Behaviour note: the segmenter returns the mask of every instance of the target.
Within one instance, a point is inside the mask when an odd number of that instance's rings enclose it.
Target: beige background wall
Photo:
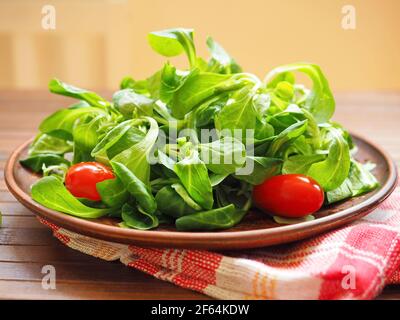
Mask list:
[[[334,90],[400,90],[400,0],[228,0],[131,0],[41,1],[37,0],[0,0],[0,88],[45,88],[49,79],[54,76],[77,85],[93,88],[116,88],[124,75],[130,74],[137,78],[145,77],[160,67],[165,59],[150,50],[145,35],[150,31],[179,26],[192,27],[196,30],[195,37],[199,53],[206,56],[205,37],[210,34],[225,47],[247,71],[255,73],[261,77],[271,68],[280,64],[304,60],[318,63],[326,73]],[[43,30],[41,26],[42,8],[46,3],[56,7],[56,30]],[[351,3],[356,9],[356,30],[344,30],[341,25],[342,7]],[[182,68],[185,64],[184,59],[173,59]]]

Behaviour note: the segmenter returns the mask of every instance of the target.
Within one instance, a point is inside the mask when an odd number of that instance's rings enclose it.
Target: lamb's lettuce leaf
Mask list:
[[[282,74],[286,76],[288,74],[296,71],[304,73],[309,76],[313,83],[313,87],[307,96],[305,107],[314,115],[319,124],[329,121],[335,110],[335,101],[327,80],[320,68],[320,67],[314,64],[306,63],[293,63],[295,64],[284,65],[276,68],[269,72],[265,80],[266,84],[279,83],[276,78],[281,76]]]
[[[49,88],[52,93],[54,93],[70,97],[87,102],[91,106],[100,108],[104,108],[110,105],[110,103],[96,93],[86,90],[87,89],[82,89],[66,83],[54,78],[49,83]]]
[[[31,193],[33,200],[48,208],[72,215],[82,218],[89,218],[94,219],[108,214],[115,209],[109,208],[105,208],[101,209],[89,207],[83,204],[66,189],[61,180],[53,176],[48,176],[42,178],[33,184],[31,188]]]
[[[351,163],[348,177],[344,181],[339,187],[326,193],[326,203],[332,203],[346,199],[352,197],[358,196],[373,190],[379,186],[379,183],[372,173],[366,168],[366,166],[352,159]]]
[[[164,56],[169,57],[177,56],[184,52],[185,52],[189,60],[191,67],[194,67],[196,64],[196,52],[193,40],[193,30],[184,28],[177,28],[175,29],[171,29],[159,31],[151,32],[148,36],[148,40],[151,46],[155,51]]]

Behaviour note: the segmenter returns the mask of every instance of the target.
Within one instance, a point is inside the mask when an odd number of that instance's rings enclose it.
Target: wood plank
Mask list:
[[[28,263],[36,262],[52,264],[51,263],[92,263],[95,258],[72,249],[66,246],[57,240],[45,245],[36,246],[26,245],[14,246],[16,245],[0,245],[0,261],[7,262],[30,262]]]
[[[0,213],[1,211],[3,216],[15,215],[22,216],[32,216],[34,215],[30,210],[26,208],[21,204],[17,202],[1,202],[0,205]],[[1,189],[1,182],[3,181],[0,181],[0,191],[4,191],[6,188],[5,183],[4,186],[5,189]]]
[[[53,237],[50,229],[25,229],[19,228],[21,229],[11,228],[0,228],[0,244],[3,245],[45,245],[54,242],[58,240]]]
[[[54,261],[50,264],[55,268],[56,272],[57,282],[64,283],[71,282],[79,283],[97,282],[108,283],[112,282],[137,284],[138,283],[146,283],[148,277],[144,274],[124,265],[120,261],[109,262],[93,258],[93,261],[87,262],[67,263]],[[42,263],[34,262],[28,263],[2,262],[1,280],[36,281],[41,281],[43,277],[41,271],[43,266],[50,263]]]
[[[159,281],[147,275],[145,283],[84,283],[72,283],[56,282],[56,290],[44,290],[41,285],[41,281],[14,281],[0,280],[0,296],[5,299],[88,299],[92,300],[101,299],[149,299],[153,300],[162,299],[185,299],[208,300],[210,298],[202,294],[176,287],[169,283]],[[395,299],[400,299],[399,289],[395,287],[391,290],[384,290],[378,299],[382,300]],[[132,270],[132,272],[136,272],[138,276],[141,274],[136,271]]]
[[[9,216],[3,216],[2,220],[2,224],[1,227],[4,228],[25,229],[47,229],[49,228],[39,222],[35,216],[15,216],[11,215]]]
[[[0,191],[8,191],[8,189],[6,185],[4,180],[0,180]],[[0,210],[1,212],[1,207]]]
[[[153,300],[160,299],[189,299],[204,300],[211,299],[202,294],[185,289],[179,288],[169,283],[156,280],[146,275],[146,282],[133,283],[85,283],[69,283],[57,282],[55,290],[44,290],[39,281],[8,281],[0,280],[0,297],[7,299],[88,299],[92,300],[103,299],[119,299],[123,300],[142,299],[149,299]],[[138,276],[142,273],[132,270],[134,276]]]
[[[15,202],[17,201],[13,195],[8,191],[0,191],[0,202]],[[0,170],[2,170],[1,167]]]
[[[121,299],[126,296],[131,299],[140,298],[155,299],[186,299],[190,298],[201,299],[206,299],[207,297],[196,293],[175,287],[171,287],[168,283],[162,282],[134,270],[129,270],[134,276],[132,282],[126,283],[125,281],[116,283],[102,282],[91,283],[86,280],[78,283],[67,281],[63,278],[60,279],[60,273],[57,273],[58,267],[56,267],[57,285],[57,289],[48,291],[41,288],[39,280],[34,281],[9,281],[0,280],[0,296],[4,298],[8,298],[7,294],[12,294],[12,297],[35,299],[36,298],[73,298],[106,299],[108,298]],[[53,264],[55,260],[47,260],[52,254],[56,254],[63,250],[53,247],[23,247],[21,253],[26,254],[26,250],[37,251],[36,254],[45,264]],[[396,299],[400,298],[400,294],[397,286],[391,286],[379,296],[379,299]],[[71,261],[71,256],[74,260],[74,254],[78,256],[77,261],[81,260],[79,256],[86,256],[72,250],[68,250],[73,254],[70,256],[65,256],[66,260]],[[42,264],[33,264],[36,269],[36,278],[42,276],[38,271]],[[0,252],[0,260],[4,260],[4,246]],[[156,297],[150,288],[157,288],[157,294]],[[12,250],[20,249],[20,247],[9,247]],[[17,296],[21,291],[23,291],[25,295]],[[20,290],[21,286],[29,290]],[[90,261],[94,257],[87,257]],[[64,260],[61,254],[59,258]],[[9,289],[4,292],[4,288]],[[99,269],[96,268],[96,274]],[[84,293],[87,292],[88,296]]]

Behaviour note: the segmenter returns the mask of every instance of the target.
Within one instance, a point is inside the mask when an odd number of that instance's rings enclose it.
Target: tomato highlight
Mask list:
[[[65,185],[69,192],[76,197],[89,199],[95,201],[100,201],[101,197],[96,188],[96,184],[102,181],[109,179],[114,179],[115,176],[109,167],[97,162],[81,162],[83,163],[78,163],[70,167],[66,175],[65,180]]]
[[[253,199],[256,206],[265,212],[288,218],[300,218],[312,214],[320,209],[324,201],[324,192],[320,185],[313,179],[304,175],[298,174],[287,174],[275,176],[264,181],[262,184],[254,186],[253,191]]]

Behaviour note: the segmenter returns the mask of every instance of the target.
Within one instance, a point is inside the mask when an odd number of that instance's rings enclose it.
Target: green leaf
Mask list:
[[[313,87],[309,94],[308,94],[305,106],[314,116],[318,123],[323,123],[328,121],[332,116],[335,110],[335,101],[327,80],[321,70],[320,67],[314,64],[304,63],[295,63],[293,64],[283,65],[272,70],[266,77],[265,82],[269,85],[276,82],[276,78],[281,76],[283,74],[287,75],[289,73],[297,71],[307,74],[313,82]]]
[[[230,174],[210,174],[209,176],[212,188],[218,185],[224,181],[229,175]]]
[[[42,172],[43,165],[50,166],[63,164],[70,165],[70,162],[63,157],[59,155],[55,154],[37,154],[35,155],[29,156],[26,158],[22,160],[20,160],[21,165],[28,168],[37,173]]]
[[[286,81],[282,81],[278,83],[274,89],[274,94],[281,99],[285,101],[291,101],[294,95],[294,88],[292,84],[290,82]]]
[[[147,91],[152,98],[155,99],[159,99],[160,84],[161,78],[161,70],[156,71],[153,75],[149,77],[145,80],[146,84],[146,87]]]
[[[296,123],[288,127],[280,133],[276,137],[272,142],[266,154],[271,157],[278,157],[291,142],[296,138],[302,135],[305,131],[307,127],[308,121],[304,120]]]
[[[127,131],[133,126],[133,120],[128,120],[119,124],[114,127],[109,131],[107,133],[97,144],[92,150],[91,155],[97,159],[102,158],[107,158],[107,151],[122,138]]]
[[[75,164],[82,162],[87,162],[94,161],[94,158],[91,156],[90,151],[84,149],[75,144],[74,147],[73,152],[73,156],[72,163]]]
[[[279,72],[276,76],[275,74],[271,80],[271,78],[267,79],[269,80],[267,83],[267,88],[275,88],[280,82],[284,81],[288,82],[292,84],[295,84],[295,77],[293,73],[291,72]]]
[[[97,161],[102,162],[107,164],[109,160],[113,158],[117,155],[143,140],[147,134],[135,126],[142,121],[134,120],[129,120],[123,122],[112,128],[94,148],[90,154],[95,157]]]
[[[173,116],[181,120],[186,114],[206,100],[222,93],[237,89],[241,87],[245,84],[244,81],[239,80],[230,75],[226,75],[196,71],[194,68],[183,84],[175,93],[170,101],[170,105]]]
[[[118,178],[110,179],[104,180],[96,184],[96,188],[100,195],[103,203],[110,207],[116,208],[120,207],[125,203],[126,203],[129,197],[129,194],[121,180]]]
[[[165,186],[156,193],[155,200],[156,200],[158,209],[164,214],[176,218],[196,212],[196,210],[189,206],[175,190],[170,186]]]
[[[57,111],[42,121],[39,128],[42,133],[57,137],[62,139],[69,140],[73,140],[73,129],[76,121],[81,118],[91,115],[96,116],[100,114],[106,115],[104,111],[98,108],[90,107],[82,107],[84,108],[62,109]]]
[[[109,159],[111,159],[125,150],[134,145],[138,143],[144,139],[146,135],[143,131],[136,127],[132,126],[113,144],[107,148],[106,153]]]
[[[326,193],[326,199],[327,203],[332,203],[346,199],[352,197],[358,196],[373,190],[379,186],[379,183],[370,171],[366,169],[365,165],[362,164],[352,159],[348,176],[345,180],[339,187]]]
[[[260,184],[269,178],[280,173],[281,168],[282,164],[282,160],[278,158],[262,157],[255,157],[247,156],[247,161],[252,161],[254,165],[253,171],[249,174],[235,175],[236,178],[240,180],[245,181],[253,185],[257,185]]]
[[[183,200],[187,205],[197,211],[203,210],[203,208],[192,199],[184,187],[179,183],[173,183],[171,186],[171,188],[175,190],[176,192]]]
[[[49,88],[51,92],[62,95],[85,101],[91,106],[100,108],[104,108],[110,105],[110,103],[95,93],[87,90],[79,88],[69,84],[63,82],[57,79],[52,79],[49,83]]]
[[[134,89],[136,82],[132,77],[128,76],[127,76],[123,78],[120,83],[120,88],[121,90],[129,88],[132,89]]]
[[[136,93],[151,97],[153,99],[159,99],[160,78],[161,74],[161,69],[146,79],[137,81],[130,77],[124,77],[120,84],[120,90],[127,89],[133,89]]]
[[[213,204],[213,197],[211,183],[208,174],[207,168],[205,164],[200,160],[197,151],[193,150],[190,156],[185,158],[174,165],[174,171],[177,175],[185,188],[191,197],[201,206],[206,209],[211,209]]]
[[[116,92],[113,96],[113,101],[116,108],[123,114],[125,118],[134,118],[140,116],[151,116],[153,112],[153,108],[154,100],[149,98],[144,95],[136,93],[133,89],[125,89]]]
[[[298,106],[292,104],[290,105],[289,105],[283,110],[267,117],[267,121],[274,127],[276,133],[280,133],[288,127],[298,122],[306,119],[302,111]]]
[[[158,221],[159,225],[163,224],[168,225],[172,225],[174,223],[174,219],[171,217],[167,215],[166,215],[159,211],[157,211],[156,214]]]
[[[309,155],[295,155],[290,157],[286,160],[284,162],[282,169],[282,174],[292,174],[290,173],[302,174],[306,175],[307,174],[309,169],[313,163],[319,162],[324,160],[326,156],[323,154],[313,154]]]
[[[97,117],[87,116],[84,118],[79,119],[75,124],[72,132],[73,136],[74,146],[77,146],[81,149],[89,153],[90,154],[92,150],[96,145],[98,141],[100,135],[98,131],[101,125],[104,120],[104,116],[102,115],[95,116]]]
[[[142,80],[136,81],[131,77],[128,76],[123,78],[120,84],[120,88],[121,90],[126,89],[132,89],[137,93],[141,94],[145,94],[149,93],[149,84],[147,80]]]
[[[309,111],[294,104],[290,104],[283,112],[278,113],[274,115],[268,119],[269,123],[273,125],[278,133],[286,129],[287,127],[292,125],[299,121],[306,120],[308,121],[305,136],[306,134],[307,138],[311,143],[307,142],[308,147],[318,149],[320,148],[321,139],[320,130],[318,125],[313,115]],[[297,142],[300,139],[296,139]]]
[[[88,207],[83,204],[68,191],[60,180],[53,176],[48,176],[42,178],[33,184],[31,190],[31,194],[33,199],[40,204],[48,208],[82,218],[88,218],[92,219],[101,217],[111,212],[113,209],[108,208],[104,209],[99,209]]]
[[[158,226],[159,222],[157,216],[147,213],[140,208],[136,208],[126,203],[122,208],[122,212],[121,216],[124,224],[124,226],[141,230],[146,230],[154,228]]]
[[[68,141],[61,139],[45,134],[40,133],[35,139],[30,146],[28,154],[32,156],[42,154],[50,154],[62,155],[72,151],[72,143]]]
[[[234,59],[230,57],[230,56],[220,44],[215,41],[210,37],[208,37],[206,42],[209,50],[211,54],[211,58],[209,62],[209,71],[229,74],[242,72],[241,67],[236,63]]]
[[[65,180],[65,176],[69,168],[69,165],[62,163],[61,163],[57,165],[52,165],[46,166],[46,164],[43,164],[42,167],[42,173],[43,177],[49,176],[53,176],[57,178],[61,181],[63,182]]]
[[[189,60],[191,67],[194,67],[196,63],[196,52],[193,40],[193,29],[179,28],[174,29],[170,29],[159,31],[151,32],[148,36],[148,40],[151,46],[155,51],[164,56],[168,57],[177,56],[184,52],[185,52]]]
[[[148,122],[150,126],[145,137],[142,140],[123,151],[111,159],[115,162],[119,162],[128,168],[134,175],[147,185],[149,184],[150,172],[150,165],[148,157],[157,139],[159,130],[157,122],[153,118],[145,117],[144,116],[143,120]]]
[[[256,125],[254,135],[254,139],[255,137],[254,143],[257,144],[270,140],[274,137],[275,131],[274,127],[263,119],[262,121],[256,120]],[[252,141],[249,139],[245,140],[248,141]]]
[[[229,130],[232,136],[235,136],[235,130],[241,130],[241,136],[244,140],[246,137],[246,129],[255,129],[256,124],[257,114],[253,104],[253,100],[254,92],[253,87],[247,86],[236,92],[232,95],[230,100],[215,117],[215,127],[220,131],[225,130]]]
[[[225,229],[230,228],[239,223],[246,213],[246,210],[236,209],[234,205],[230,203],[230,205],[223,207],[206,211],[199,212],[181,217],[176,220],[176,227],[179,231],[196,230],[210,230]]]
[[[223,138],[210,143],[201,144],[199,145],[200,155],[200,159],[205,163],[207,168],[211,171],[217,174],[226,175],[234,173],[235,171],[243,166],[246,160],[246,152],[245,147],[242,142],[236,139],[229,137],[223,137]]]
[[[206,127],[206,128],[210,127],[212,128],[214,124],[214,120],[216,115],[220,112],[221,108],[226,104],[226,98],[224,97],[216,96],[216,97],[208,100],[202,104],[196,109],[194,117],[194,127],[201,128]]]
[[[327,133],[327,139],[329,142],[329,152],[325,160],[323,161],[312,164],[307,174],[318,182],[325,191],[329,191],[337,188],[342,184],[348,175],[350,167],[350,158],[349,147],[340,130],[330,127]]]
[[[172,171],[174,170],[174,166],[176,162],[160,150],[158,150],[158,157],[160,164],[161,164],[165,167]]]
[[[313,146],[310,142],[305,136],[306,135],[302,135],[293,141],[293,142],[290,146],[286,151],[285,157],[286,159],[286,155],[288,155],[292,153],[303,155],[313,155],[315,151],[314,152]]]
[[[143,210],[149,214],[153,214],[157,209],[157,205],[149,187],[145,184],[132,172],[124,165],[115,161],[110,161],[115,174],[122,182],[127,190],[136,200],[143,209]]]
[[[174,94],[185,82],[193,73],[185,72],[178,70],[168,62],[164,66],[161,73],[160,94],[160,98],[164,103],[169,103]],[[196,68],[194,72],[198,72]]]
[[[102,124],[104,120],[104,115],[99,115],[95,117],[88,115],[84,117],[79,119],[75,123],[72,134],[74,142],[73,153],[73,163],[76,163],[89,161],[93,161],[94,159],[91,154],[92,150],[96,145],[100,136],[99,129]]]
[[[270,94],[264,93],[256,93],[253,97],[253,104],[255,111],[256,111],[258,120],[261,122],[263,121],[265,116],[266,116],[267,112],[271,105],[271,98]]]

